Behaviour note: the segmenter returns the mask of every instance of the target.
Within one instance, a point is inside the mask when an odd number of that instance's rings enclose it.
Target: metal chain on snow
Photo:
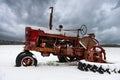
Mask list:
[[[93,63],[82,61],[81,60],[78,64],[78,69],[82,71],[88,71],[97,72],[101,74],[108,73],[108,74],[115,73],[119,73],[120,75],[120,69],[113,67],[115,68],[110,68],[116,65],[114,63],[113,66],[108,64],[101,63],[99,64],[100,63],[96,63],[100,65],[97,65]]]

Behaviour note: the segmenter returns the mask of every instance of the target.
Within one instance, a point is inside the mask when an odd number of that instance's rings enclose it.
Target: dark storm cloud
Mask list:
[[[64,3],[63,4],[63,0],[59,0],[56,5],[55,8],[56,6],[58,10],[55,12],[59,14],[60,20],[59,18],[59,23],[64,24],[67,28],[71,26],[72,27],[80,27],[81,24],[86,24],[88,27],[88,33],[91,32],[95,32],[97,39],[99,39],[101,43],[114,43],[112,44],[116,43],[120,43],[119,30],[120,32],[120,21],[119,23],[120,15],[120,9],[115,9],[115,8],[119,8],[119,6],[118,6],[120,2],[119,0],[83,0],[85,1],[81,0],[72,0],[69,2],[68,0],[64,1]],[[117,7],[116,6],[117,4]]]
[[[115,7],[111,8],[113,9],[116,9],[120,7],[120,0],[118,0],[117,5],[116,3]]]
[[[49,10],[50,5],[51,7],[51,1],[49,0],[0,0],[0,39],[7,39],[14,40],[12,39],[23,40],[24,38],[24,27],[28,25],[44,26],[48,26],[48,20],[49,14],[45,14],[47,10]],[[52,0],[52,3],[54,3],[54,0]]]
[[[53,22],[54,28],[58,27],[59,24],[61,24],[65,27],[63,28],[79,28],[81,24],[86,24],[88,28],[88,33],[93,32],[95,33],[98,40],[100,40],[101,43],[120,43],[119,33],[120,29],[120,21],[119,23],[120,15],[120,0],[0,0],[0,23],[1,21],[0,28],[0,38],[9,39],[11,38],[12,39],[22,40],[24,37],[24,30],[25,26],[29,25],[42,26],[48,27],[49,17],[49,7],[52,5],[54,8],[54,16]]]
[[[45,21],[46,23],[46,18],[44,14],[47,8],[48,10],[49,6],[50,5],[48,5],[50,1],[51,0],[16,0],[18,1],[12,0],[6,0],[4,1],[13,12],[19,19],[18,18],[17,22],[22,23],[33,24],[31,25],[38,24],[36,25],[40,24],[44,25]]]

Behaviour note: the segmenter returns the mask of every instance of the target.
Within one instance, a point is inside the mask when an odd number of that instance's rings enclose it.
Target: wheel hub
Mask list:
[[[29,66],[33,65],[34,62],[33,58],[29,57],[24,57],[22,60],[22,65],[25,66]]]

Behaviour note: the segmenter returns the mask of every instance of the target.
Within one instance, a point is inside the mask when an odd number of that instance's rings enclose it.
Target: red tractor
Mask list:
[[[35,55],[29,51],[35,51],[40,52],[42,56],[49,56],[51,54],[58,56],[58,60],[61,62],[66,62],[75,61],[79,60],[84,59],[88,61],[95,62],[99,62],[101,63],[106,62],[105,52],[103,48],[99,46],[99,42],[95,39],[95,37],[94,33],[92,33],[82,37],[78,34],[82,33],[80,34],[86,34],[87,30],[86,26],[84,25],[83,25],[78,29],[71,29],[73,30],[67,29],[61,29],[64,27],[61,25],[60,24],[59,29],[55,30],[52,30],[52,14],[51,12],[50,21],[50,29],[49,29],[42,27],[34,28],[36,27],[26,27],[25,32],[25,44],[24,51],[19,54],[16,59],[16,66],[22,66],[20,65],[26,66],[30,66],[35,65],[36,67],[37,63],[37,59],[33,56]],[[69,31],[77,31],[77,36],[74,32],[74,34],[71,32]],[[52,13],[53,11],[53,7],[51,7]]]
[[[106,58],[105,57],[105,52],[103,48],[99,46],[99,42],[94,38],[96,36],[93,33],[88,35],[81,38],[79,36],[79,31],[83,32],[81,33],[84,34],[86,33],[82,33],[86,31],[86,26],[84,25],[82,25],[80,29],[76,29],[78,32],[77,36],[72,36],[68,33],[66,32],[69,30],[63,30],[65,31],[62,35],[62,32],[56,30],[56,32],[48,29],[48,30],[46,29],[47,32],[44,31],[40,29],[33,29],[30,27],[26,27],[25,34],[25,40],[26,40],[25,44],[24,51],[19,54],[16,59],[16,66],[20,66],[22,65],[26,66],[37,65],[37,61],[33,54],[29,51],[35,51],[40,52],[42,56],[49,56],[51,54],[58,56],[59,61],[62,62],[72,61],[84,59],[88,61],[97,62],[105,62]],[[69,34],[70,36],[67,36],[67,34]]]

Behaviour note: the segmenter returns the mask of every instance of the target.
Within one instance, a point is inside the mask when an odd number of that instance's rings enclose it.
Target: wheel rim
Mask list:
[[[25,66],[32,66],[34,63],[34,59],[32,57],[28,56],[27,56],[23,58],[21,62],[22,65]]]

